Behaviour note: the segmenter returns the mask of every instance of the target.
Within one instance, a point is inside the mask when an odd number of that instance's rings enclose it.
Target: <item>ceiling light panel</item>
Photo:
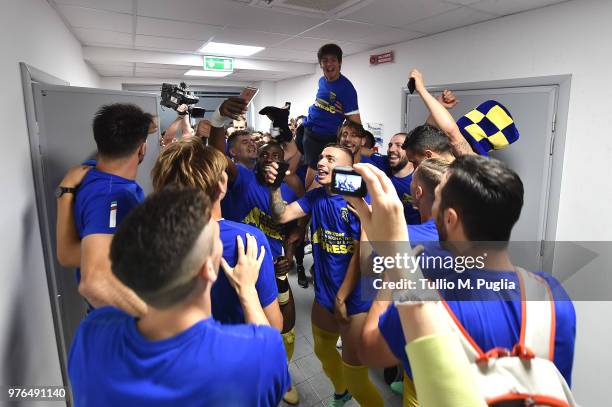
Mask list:
[[[213,42],[209,42],[199,49],[199,52],[209,54],[227,56],[251,56],[261,51],[265,48],[263,47],[225,43]]]

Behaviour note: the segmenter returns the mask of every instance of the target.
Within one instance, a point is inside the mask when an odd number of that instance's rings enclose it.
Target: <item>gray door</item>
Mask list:
[[[65,86],[56,86],[38,83],[33,85],[36,118],[38,131],[38,148],[33,146],[32,153],[33,165],[40,167],[42,178],[36,182],[42,236],[45,249],[46,271],[49,275],[50,287],[50,295],[56,299],[55,314],[57,338],[60,348],[62,367],[66,369],[66,358],[76,329],[86,310],[85,303],[78,293],[74,270],[62,268],[56,261],[55,223],[56,219],[56,202],[54,191],[69,168],[95,156],[96,149],[92,129],[92,123],[95,112],[104,104],[117,103],[131,103],[140,106],[144,111],[157,115],[158,102],[155,95]],[[159,134],[149,136],[146,155],[139,169],[138,182],[148,194],[151,190],[150,172],[159,152]]]
[[[490,156],[503,161],[519,174],[524,185],[524,204],[520,219],[515,226],[511,237],[514,258],[519,258],[522,266],[534,269],[542,267],[540,242],[545,240],[550,181],[550,173],[552,165],[553,122],[555,122],[558,86],[530,86],[528,87],[464,90],[455,91],[460,103],[451,112],[454,118],[457,119],[484,101],[491,99],[499,101],[511,112],[520,134],[520,139],[505,149],[491,152]],[[418,95],[407,95],[406,106],[405,129],[409,130],[425,122],[429,112]]]

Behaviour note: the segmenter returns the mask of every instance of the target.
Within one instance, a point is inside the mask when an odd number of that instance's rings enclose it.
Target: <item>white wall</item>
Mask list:
[[[612,37],[612,26],[607,22],[612,13],[612,2],[604,0],[577,0],[528,12],[388,47],[380,50],[395,50],[397,63],[369,67],[369,52],[346,57],[341,70],[353,83],[358,91],[361,115],[364,122],[383,122],[387,137],[399,130],[401,118],[400,88],[406,86],[409,69],[416,66],[423,72],[428,85],[496,80],[572,73],[571,96],[557,240],[612,240],[612,218],[582,217],[577,223],[575,215],[589,213],[606,213],[612,193],[607,177],[586,176],[581,170],[583,162],[588,161],[590,174],[612,174],[612,139],[606,131],[612,127],[612,100],[606,97],[612,89],[612,82],[608,80],[612,61],[612,48],[608,39]],[[276,103],[292,100],[296,109],[291,112],[305,111],[314,100],[318,74],[277,82]]]
[[[276,101],[276,87],[274,83],[269,81],[260,81],[255,86],[259,88],[259,91],[249,107],[249,114],[252,110],[252,115],[248,115],[254,118],[254,121],[248,125],[256,130],[266,132],[270,131],[271,121],[265,116],[257,114],[261,109],[267,106],[276,106],[281,107],[284,105],[284,101],[277,104]]]
[[[27,132],[20,73],[18,63],[22,61],[78,86],[98,87],[99,77],[82,59],[81,46],[67,29],[54,10],[43,0],[21,0],[3,4],[0,16],[0,76],[2,80],[2,97],[0,101],[0,112],[4,130],[2,158],[0,162],[0,175],[3,197],[0,204],[0,238],[2,242],[0,300],[0,354],[3,368],[0,372],[0,384],[27,385],[61,385],[61,379],[59,361],[52,321],[35,200],[29,141]]]
[[[576,0],[384,48],[379,51],[395,50],[396,63],[369,67],[369,52],[344,58],[342,71],[353,83],[358,91],[361,115],[364,122],[383,122],[387,138],[400,129],[401,115],[400,88],[406,85],[409,70],[416,66],[423,72],[427,85],[497,80],[566,74],[571,74],[572,78],[564,164],[556,239],[560,241],[612,241],[612,218],[609,214],[612,190],[608,175],[612,173],[612,101],[608,96],[612,91],[610,77],[612,62],[612,26],[608,23],[612,12],[612,3],[608,0]],[[609,323],[612,313],[612,303],[577,303],[578,327],[574,374],[574,390],[583,405],[608,405],[610,401],[603,397],[612,377],[607,373],[612,365],[612,353],[600,348],[612,342],[612,333]],[[305,110],[314,100],[319,71],[316,75],[277,82],[276,103],[291,99],[295,107]]]

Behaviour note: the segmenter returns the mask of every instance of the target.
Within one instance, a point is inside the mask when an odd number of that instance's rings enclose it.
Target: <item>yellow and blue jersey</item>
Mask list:
[[[328,139],[333,143],[336,139],[336,134],[338,129],[344,120],[345,116],[359,113],[357,93],[353,85],[346,77],[341,74],[337,80],[329,82],[324,76],[319,79],[317,92],[315,102],[309,109],[306,124],[313,132]]]
[[[269,188],[265,185],[258,183],[255,171],[242,166],[236,166],[238,170],[236,178],[229,188],[228,193],[222,202],[222,213],[224,218],[254,226],[265,234],[269,242],[272,255],[275,258],[283,254],[283,240],[284,228],[273,220],[270,207]],[[282,199],[287,203],[291,203],[297,200],[297,195],[284,181],[280,187]]]
[[[354,241],[359,241],[361,232],[360,221],[353,213],[348,210],[347,201],[340,195],[329,195],[324,187],[320,187],[307,192],[304,196],[297,201],[304,212],[311,215],[311,237],[314,266],[315,300],[333,313],[336,295],[346,275],[347,269],[354,252]],[[349,315],[365,312],[370,308],[371,300],[362,299],[361,285],[359,282],[345,301]]]
[[[290,385],[286,354],[281,335],[277,330],[268,326],[243,325],[223,325],[211,318],[201,320],[175,336],[160,340],[149,340],[138,331],[136,319],[115,307],[103,307],[94,311],[80,324],[73,341],[68,362],[68,371],[75,405],[92,407],[111,406],[155,407],[173,405],[185,407],[196,406],[277,406]]]

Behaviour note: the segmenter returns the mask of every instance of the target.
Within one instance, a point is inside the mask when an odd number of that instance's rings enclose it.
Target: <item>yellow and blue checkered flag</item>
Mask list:
[[[487,156],[489,151],[502,149],[518,140],[520,136],[510,112],[499,102],[493,100],[489,100],[484,102],[460,118],[457,122],[459,128],[463,135],[470,144],[476,153]]]

